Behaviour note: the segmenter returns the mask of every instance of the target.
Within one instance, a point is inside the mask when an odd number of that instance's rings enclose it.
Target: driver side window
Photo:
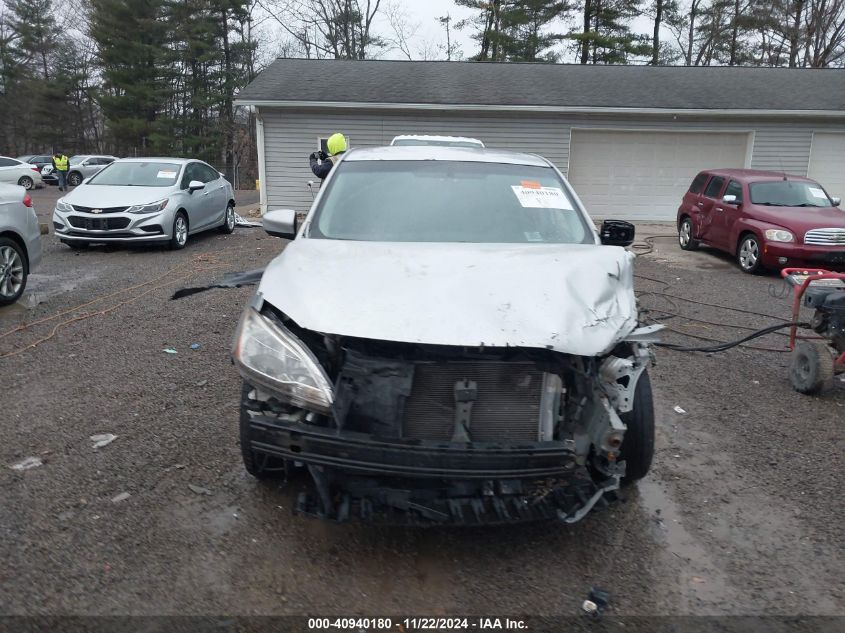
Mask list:
[[[196,180],[201,180],[197,171],[199,164],[197,163],[189,163],[186,167],[181,183],[181,189],[187,190],[191,181]]]

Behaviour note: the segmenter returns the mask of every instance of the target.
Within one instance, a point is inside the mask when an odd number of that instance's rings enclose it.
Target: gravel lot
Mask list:
[[[593,584],[610,590],[612,613],[622,615],[694,614],[843,615],[843,422],[845,418],[845,382],[839,381],[819,397],[800,396],[788,388],[787,354],[739,349],[712,355],[659,351],[652,375],[659,421],[654,471],[619,503],[573,526],[546,524],[484,530],[411,530],[328,524],[291,514],[299,484],[260,484],[243,472],[237,442],[239,378],[227,355],[235,323],[252,289],[214,290],[171,303],[168,298],[175,288],[204,284],[226,272],[264,266],[285,244],[256,229],[240,229],[228,237],[212,232],[193,238],[185,250],[96,248],[78,254],[44,235],[45,259],[21,304],[0,310],[0,374],[4,379],[0,423],[0,611],[4,614],[274,614],[321,615],[576,614]],[[789,300],[771,296],[781,288],[778,278],[745,276],[725,257],[712,252],[682,253],[673,240],[660,238],[638,265],[638,288],[787,317]],[[644,293],[643,306],[679,312],[696,319],[758,328],[775,320]],[[745,331],[675,318],[666,321],[672,328],[704,337],[734,339]],[[45,220],[55,188],[32,193]],[[40,457],[44,465],[24,472],[7,467],[29,456]],[[94,450],[89,435],[116,434],[111,444]],[[756,344],[781,349],[787,340],[772,334]],[[672,226],[645,226],[640,235],[670,233]]]

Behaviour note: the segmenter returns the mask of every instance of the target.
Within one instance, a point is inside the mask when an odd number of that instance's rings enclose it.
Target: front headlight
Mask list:
[[[74,210],[72,205],[63,201],[63,199],[59,199],[56,204],[56,211],[64,213],[70,212]]]
[[[127,208],[126,212],[137,214],[155,213],[163,210],[168,205],[168,199],[165,199],[158,202],[144,205],[134,205]]]
[[[769,229],[765,231],[765,236],[767,240],[777,242],[794,242],[794,237],[792,233],[788,231],[780,229]]]
[[[294,405],[324,413],[330,413],[333,397],[333,390],[329,380],[313,353],[287,329],[265,317],[252,308],[248,308],[242,318],[236,333],[233,357],[242,376],[247,380],[263,387]]]

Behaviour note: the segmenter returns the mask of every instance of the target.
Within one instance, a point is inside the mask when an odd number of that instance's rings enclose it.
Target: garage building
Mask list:
[[[547,157],[567,176],[593,216],[638,220],[672,220],[682,195],[698,170],[720,167],[749,167],[817,178],[832,196],[845,197],[845,69],[608,66],[504,63],[311,60],[277,59],[241,92],[236,103],[257,108],[259,166],[262,212],[270,208],[306,209],[311,204],[309,156],[331,132],[344,132],[352,148],[385,145],[399,134],[439,134],[476,137],[490,147],[537,153]]]

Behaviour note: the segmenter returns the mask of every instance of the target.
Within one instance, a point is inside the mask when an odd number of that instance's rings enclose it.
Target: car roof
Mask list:
[[[203,162],[198,159],[167,157],[155,156],[153,157],[134,157],[118,159],[121,162],[147,162],[154,161],[169,162],[181,164],[185,164],[191,162]]]
[[[431,160],[462,162],[480,162],[549,167],[550,163],[545,159],[537,155],[501,150],[474,148],[421,145],[417,146],[391,146],[357,149],[351,150],[345,154],[344,161],[374,161],[385,160],[408,161]]]
[[[741,182],[753,182],[769,180],[782,180],[786,177],[789,180],[805,182],[816,182],[813,180],[803,176],[788,174],[784,172],[769,171],[748,169],[730,168],[726,169],[713,169],[705,170],[701,173],[723,176],[734,179]]]
[[[472,143],[484,148],[483,142],[476,138],[457,136],[435,135],[421,135],[413,134],[411,135],[399,135],[393,138],[392,143],[402,140],[438,141],[445,142],[459,142]]]

